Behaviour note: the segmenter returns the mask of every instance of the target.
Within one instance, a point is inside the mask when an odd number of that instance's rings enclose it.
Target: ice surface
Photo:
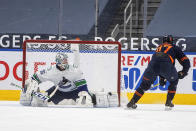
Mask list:
[[[164,111],[164,105],[158,105],[160,104],[153,105],[143,104],[139,104],[137,110],[126,110],[122,107],[116,108],[73,108],[51,107],[26,107],[19,105],[19,102],[15,101],[0,101],[0,131],[196,131],[196,106],[180,105],[176,105],[172,111]]]

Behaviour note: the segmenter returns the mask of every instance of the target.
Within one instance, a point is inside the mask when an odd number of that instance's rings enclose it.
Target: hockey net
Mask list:
[[[115,42],[93,41],[75,41],[53,40],[28,40],[23,43],[23,86],[24,88],[25,80],[33,74],[38,71],[48,68],[51,64],[55,64],[55,57],[58,52],[63,52],[67,53],[68,57],[69,64],[72,64],[73,60],[73,50],[72,52],[73,47],[77,47],[79,51],[79,60],[80,68],[84,74],[85,79],[86,79],[89,91],[93,90],[94,91],[101,91],[116,93],[118,94],[118,102],[120,107],[120,85],[121,79],[120,81],[121,74],[120,76],[121,64],[121,46],[119,42]]]

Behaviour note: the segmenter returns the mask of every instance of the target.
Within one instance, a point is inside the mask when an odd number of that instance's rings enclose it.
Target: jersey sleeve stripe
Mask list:
[[[168,55],[172,63],[174,63],[174,59],[169,55]]]
[[[87,84],[86,80],[84,79],[80,79],[82,80],[76,81],[74,83],[76,86],[77,87]]]
[[[187,59],[188,59],[185,55],[182,59],[181,57],[181,61],[183,61]]]

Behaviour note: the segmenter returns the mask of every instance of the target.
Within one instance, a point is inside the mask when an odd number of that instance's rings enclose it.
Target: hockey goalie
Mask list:
[[[102,91],[103,92],[90,92],[88,89],[87,82],[83,75],[83,73],[80,69],[79,64],[79,51],[77,50],[73,50],[74,54],[74,63],[69,65],[68,56],[66,53],[62,52],[57,53],[55,59],[56,64],[51,66],[50,68],[39,71],[32,75],[31,78],[26,80],[24,90],[21,92],[20,103],[21,104],[25,106],[37,106],[60,105],[78,105],[84,107],[106,107],[117,106],[118,104],[118,100],[117,94],[106,93]],[[46,82],[49,81],[53,83],[53,85],[48,87],[46,86],[39,86],[43,83]],[[47,98],[48,99],[44,99],[42,98]]]

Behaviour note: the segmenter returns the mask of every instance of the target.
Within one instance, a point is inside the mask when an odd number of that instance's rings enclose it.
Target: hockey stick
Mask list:
[[[10,83],[11,86],[14,86],[21,89],[22,91],[23,89],[21,86],[17,85],[14,83]]]
[[[54,94],[58,88],[57,86],[55,89],[51,94],[52,95],[47,96],[49,95],[45,95],[39,92],[34,92],[33,90],[32,94],[33,96],[37,96],[40,100],[47,101],[49,100],[47,99],[50,99],[53,94],[54,96]],[[9,84],[15,87],[20,88],[22,90],[24,89],[20,86],[14,83],[11,83]]]
[[[157,84],[151,87],[152,88],[153,88],[160,85],[160,83]]]

